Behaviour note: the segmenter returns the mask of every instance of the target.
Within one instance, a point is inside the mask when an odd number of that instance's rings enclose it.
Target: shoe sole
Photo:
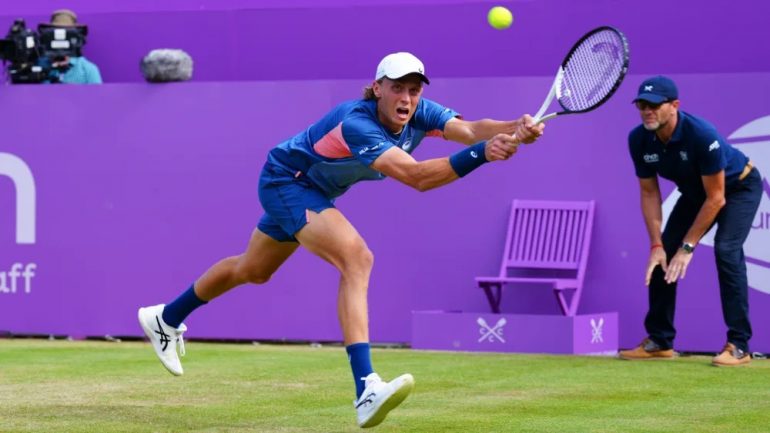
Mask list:
[[[154,331],[145,324],[145,320],[143,320],[142,313],[146,308],[139,308],[137,315],[140,325],[153,348],[154,353],[155,353],[157,358],[161,361],[161,363],[172,375],[177,376],[181,376],[184,372],[178,372],[171,369],[158,354],[154,344],[153,343],[153,335]]]
[[[653,357],[639,358],[625,357],[619,356],[618,359],[629,361],[639,361],[660,360],[672,360],[676,358],[675,356],[667,357]]]
[[[408,374],[403,376],[404,383],[391,395],[383,402],[379,410],[368,420],[359,427],[366,428],[373,427],[381,423],[386,418],[387,414],[405,400],[414,388],[414,377]]]
[[[750,365],[750,362],[746,362],[734,364],[729,364],[717,363],[712,361],[711,365],[715,367],[724,367],[728,368],[733,367],[739,367],[746,366]]]
[[[657,356],[639,357],[635,357],[625,356],[621,354],[618,354],[618,359],[630,361],[634,361],[657,360],[670,360],[674,359],[678,357],[678,353],[674,351],[670,356]],[[656,353],[658,352],[653,352]]]

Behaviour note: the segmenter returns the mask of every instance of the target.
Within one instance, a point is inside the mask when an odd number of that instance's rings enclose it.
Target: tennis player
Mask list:
[[[747,272],[743,246],[760,203],[763,189],[761,175],[743,153],[729,145],[712,124],[698,117],[680,110],[678,90],[674,82],[667,77],[655,76],[643,81],[634,100],[643,123],[630,132],[629,148],[641,189],[641,206],[651,245],[646,274],[646,283],[649,287],[649,309],[644,323],[648,335],[637,348],[619,352],[622,359],[665,359],[674,357],[673,342],[675,337],[674,318],[677,282],[684,278],[699,241],[713,225],[717,224],[714,244],[724,322],[727,326],[727,341],[721,352],[711,360],[715,366],[731,366],[747,364],[751,361],[748,343],[752,333],[749,317]],[[681,194],[662,233],[661,195],[657,176],[674,181]]]
[[[264,284],[300,244],[339,270],[338,313],[356,389],[355,405],[359,427],[375,426],[410,393],[415,379],[408,373],[387,383],[374,372],[370,358],[367,303],[367,292],[374,256],[356,229],[334,205],[334,199],[361,180],[381,180],[388,176],[420,191],[426,191],[455,181],[488,162],[506,160],[516,153],[518,144],[534,142],[543,133],[543,125],[534,125],[530,116],[508,121],[490,120],[465,121],[457,112],[422,97],[423,84],[430,84],[423,63],[411,53],[399,52],[385,56],[377,67],[374,81],[366,88],[362,99],[341,103],[312,125],[270,151],[259,181],[259,197],[265,212],[251,236],[246,251],[239,255],[225,258],[215,264],[177,298],[168,304],[141,308],[138,314],[140,323],[164,366],[175,376],[184,373],[177,352],[183,353],[183,321],[192,311],[237,286],[247,283]],[[425,136],[439,136],[468,146],[448,157],[419,161],[410,156]]]

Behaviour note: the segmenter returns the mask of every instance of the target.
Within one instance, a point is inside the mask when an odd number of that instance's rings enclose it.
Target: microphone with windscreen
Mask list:
[[[193,63],[192,59],[188,53],[178,49],[156,49],[149,52],[141,61],[141,71],[147,82],[156,83],[182,81],[188,80],[192,77]]]

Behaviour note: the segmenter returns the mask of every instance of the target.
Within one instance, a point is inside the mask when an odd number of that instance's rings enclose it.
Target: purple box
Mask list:
[[[499,314],[437,311],[412,311],[412,348],[417,349],[493,352],[547,353],[560,354],[603,355],[611,356],[617,354],[618,346],[618,312],[599,313],[569,317],[556,315]]]

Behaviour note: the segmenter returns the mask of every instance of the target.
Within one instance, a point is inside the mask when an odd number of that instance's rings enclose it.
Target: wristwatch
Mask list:
[[[680,248],[686,252],[689,253],[693,253],[695,247],[692,243],[683,242]]]

